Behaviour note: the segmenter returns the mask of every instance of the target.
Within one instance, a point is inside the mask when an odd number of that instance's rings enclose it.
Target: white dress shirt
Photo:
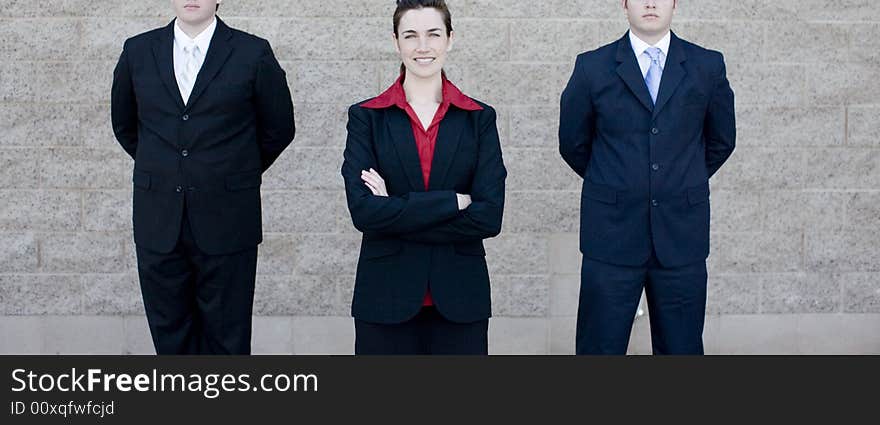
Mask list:
[[[211,24],[198,35],[194,38],[190,38],[179,26],[177,20],[175,20],[174,31],[174,43],[173,52],[174,70],[181,96],[185,104],[187,103],[195,82],[195,77],[186,85],[182,78],[185,65],[185,57],[184,48],[191,48],[197,45],[200,51],[196,74],[200,70],[203,64],[214,33],[216,28],[217,21],[215,17]]]
[[[639,38],[630,31],[629,32],[629,36],[632,48],[638,61],[642,74],[643,78],[646,78],[651,62],[651,58],[645,51],[651,47],[656,47],[661,50],[660,61],[661,70],[665,68],[666,58],[667,58],[671,37],[671,32],[669,32],[656,44],[652,46]]]

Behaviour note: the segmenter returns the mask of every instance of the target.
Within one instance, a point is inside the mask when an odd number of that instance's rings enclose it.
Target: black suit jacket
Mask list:
[[[127,39],[115,70],[112,91],[112,120],[114,133],[125,151],[134,159],[133,225],[135,242],[140,247],[163,253],[173,250],[179,236],[183,210],[187,212],[195,239],[201,251],[214,255],[230,253],[256,246],[262,239],[260,196],[261,175],[291,142],[294,136],[293,107],[285,75],[266,40],[228,27],[218,18],[217,26],[188,103],[184,106],[176,81],[173,66],[173,24]]]
[[[653,249],[662,266],[673,267],[704,260],[709,252],[709,179],[733,152],[735,144],[734,94],[729,85],[722,55],[672,36],[656,104],[652,101],[627,34],[618,41],[578,56],[573,74],[561,97],[559,147],[562,157],[575,172],[584,178],[581,201],[580,249],[586,257],[609,263],[630,266],[643,265]]]
[[[352,306],[352,315],[361,320],[376,323],[401,323],[413,317],[420,310],[429,282],[434,306],[448,320],[465,323],[486,319],[491,316],[489,279],[482,240],[498,235],[502,225],[506,171],[502,158],[494,110],[481,102],[482,110],[467,111],[451,106],[440,125],[427,192],[424,186],[417,150],[410,121],[406,113],[398,108],[369,109],[354,105],[349,109],[348,134],[342,169],[349,209],[354,226],[363,233]],[[376,169],[386,182],[389,197],[374,196],[361,180],[361,170]],[[458,211],[456,193],[471,194],[473,203],[463,211]]]

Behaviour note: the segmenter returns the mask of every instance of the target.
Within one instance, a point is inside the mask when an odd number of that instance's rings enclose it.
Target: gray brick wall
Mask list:
[[[880,50],[873,47],[880,34],[874,2],[863,0],[681,0],[673,28],[682,37],[724,52],[737,99],[739,148],[712,182],[713,212],[706,347],[710,353],[880,353],[880,70]],[[130,161],[115,143],[110,129],[108,103],[112,69],[125,37],[167,23],[171,9],[165,0],[125,3],[112,0],[0,0],[0,353],[148,353],[152,351],[137,283],[130,224]],[[354,330],[348,314],[359,239],[349,220],[338,170],[345,141],[345,106],[378,93],[395,78],[397,63],[389,40],[391,0],[226,0],[220,14],[232,25],[268,37],[288,75],[296,106],[298,133],[294,144],[266,175],[264,190],[266,242],[261,246],[254,326],[254,350],[260,353],[351,353]],[[579,278],[577,243],[578,181],[556,154],[557,103],[577,53],[617,39],[627,27],[618,0],[450,0],[459,39],[450,57],[449,75],[466,92],[497,107],[504,154],[510,172],[503,234],[487,242],[495,316],[490,323],[491,353],[572,353]],[[648,322],[643,316],[636,321],[631,352],[650,352]]]

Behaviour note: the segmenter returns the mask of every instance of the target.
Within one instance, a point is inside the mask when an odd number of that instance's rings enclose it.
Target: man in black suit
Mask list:
[[[723,55],[678,38],[670,29],[677,0],[622,0],[622,5],[630,24],[630,31],[617,41],[578,56],[573,74],[561,97],[559,147],[563,159],[582,179],[580,248],[583,258],[576,342],[577,354],[624,354],[641,292],[645,289],[649,307],[654,354],[702,354],[707,274],[705,261],[709,252],[709,179],[732,154],[735,144],[734,95],[727,80]]]
[[[251,322],[258,245],[262,240],[260,196],[261,175],[294,139],[293,107],[285,75],[266,40],[231,28],[215,16],[220,0],[172,0],[177,18],[168,25],[127,39],[115,70],[112,91],[112,125],[119,144],[134,159],[133,222],[141,290],[155,348],[158,354],[250,354]]]

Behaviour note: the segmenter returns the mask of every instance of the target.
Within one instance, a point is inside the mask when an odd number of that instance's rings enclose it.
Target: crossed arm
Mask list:
[[[355,105],[349,111],[348,136],[342,169],[349,209],[356,229],[366,233],[382,234],[416,242],[438,244],[472,240],[480,240],[500,234],[504,199],[504,181],[506,177],[493,112],[481,123],[477,168],[472,183],[472,194],[458,194],[450,190],[440,190],[421,192],[411,192],[400,195],[389,195],[382,178],[375,170],[378,163],[372,148],[370,126],[359,106]]]

